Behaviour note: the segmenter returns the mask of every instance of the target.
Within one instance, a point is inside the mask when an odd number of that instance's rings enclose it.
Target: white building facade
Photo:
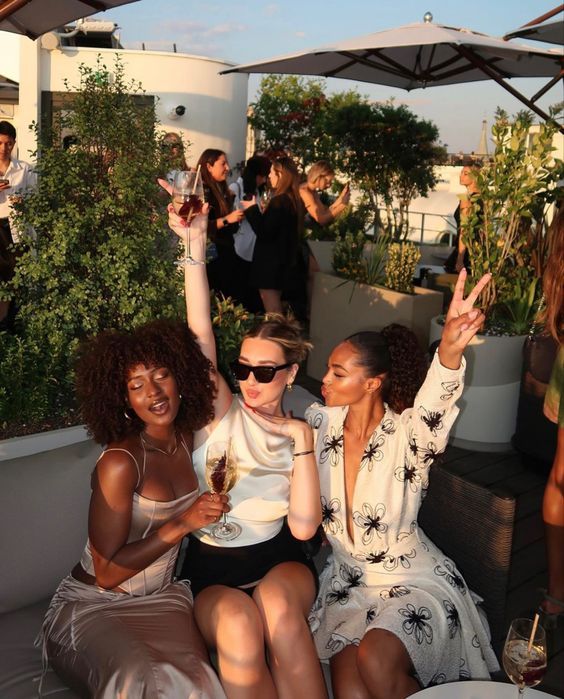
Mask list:
[[[155,99],[156,112],[162,132],[174,131],[182,135],[185,142],[190,142],[187,158],[190,165],[195,164],[201,152],[207,148],[216,148],[226,152],[230,162],[234,164],[245,158],[247,97],[248,76],[241,74],[218,75],[220,71],[232,66],[224,61],[206,57],[168,52],[80,47],[58,47],[50,50],[42,47],[40,38],[36,41],[0,31],[0,74],[3,86],[0,90],[0,118],[13,122],[18,134],[18,158],[30,160],[29,153],[35,150],[34,134],[28,128],[32,122],[40,122],[45,113],[46,107],[58,94],[67,92],[65,80],[72,89],[80,84],[79,65],[95,67],[99,55],[110,72],[118,54],[124,64],[126,80],[141,84],[145,95]],[[182,115],[175,114],[177,107],[185,107]],[[19,85],[19,90],[9,89],[8,83]]]

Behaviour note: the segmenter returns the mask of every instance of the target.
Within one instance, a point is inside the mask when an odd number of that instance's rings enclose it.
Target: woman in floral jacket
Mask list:
[[[338,345],[330,356],[322,390],[327,407],[316,404],[306,414],[316,434],[316,452],[320,474],[324,529],[333,551],[321,578],[321,589],[309,619],[320,658],[330,662],[335,698],[404,698],[424,686],[467,678],[486,678],[499,667],[474,598],[454,564],[424,535],[417,523],[418,512],[428,484],[428,472],[435,456],[446,448],[449,431],[457,415],[456,401],[462,393],[465,365],[462,352],[485,318],[473,305],[490,276],[481,279],[466,300],[463,296],[466,271],[460,273],[439,347],[423,383],[426,366],[413,334],[400,326],[390,326],[381,333],[359,332]],[[409,396],[408,383],[415,387]]]

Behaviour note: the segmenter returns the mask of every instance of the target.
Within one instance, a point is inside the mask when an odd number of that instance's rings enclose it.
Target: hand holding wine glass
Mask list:
[[[206,481],[212,493],[224,495],[231,490],[237,481],[238,473],[230,441],[219,441],[211,443],[208,447],[206,457]],[[227,522],[227,515],[224,511],[222,523],[218,524],[211,529],[211,535],[218,540],[231,540],[239,536],[242,530],[238,523]]]
[[[546,671],[547,661],[546,636],[543,627],[538,625],[538,615],[535,620],[520,618],[512,621],[508,632],[503,651],[503,666],[511,681],[518,686],[518,697],[523,697],[526,687],[532,687],[540,683]]]
[[[200,167],[195,171],[178,171],[175,175],[171,191],[172,205],[175,213],[186,222],[187,226],[191,226],[194,219],[197,215],[201,213],[204,205],[204,196],[202,179],[200,175]],[[197,260],[191,255],[190,234],[188,231],[186,250],[186,256],[181,264],[204,264],[204,260]]]

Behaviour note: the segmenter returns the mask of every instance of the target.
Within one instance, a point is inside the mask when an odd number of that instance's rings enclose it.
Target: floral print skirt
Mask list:
[[[418,680],[424,687],[464,679],[487,679],[499,666],[491,645],[485,617],[476,606],[477,596],[470,592],[453,562],[418,531],[411,540],[409,549],[415,544],[417,555],[407,558],[399,556],[372,563],[360,562],[342,548],[335,547],[320,578],[320,590],[309,619],[319,657],[325,661],[350,644],[358,645],[370,629],[385,629],[395,634],[405,646],[412,660]],[[399,563],[394,567],[390,565],[390,559]]]

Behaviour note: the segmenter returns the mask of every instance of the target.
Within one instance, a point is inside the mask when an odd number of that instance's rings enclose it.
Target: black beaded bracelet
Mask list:
[[[293,454],[293,458],[300,456],[312,454],[314,453],[314,450],[306,450],[308,451],[304,451],[296,453]]]

